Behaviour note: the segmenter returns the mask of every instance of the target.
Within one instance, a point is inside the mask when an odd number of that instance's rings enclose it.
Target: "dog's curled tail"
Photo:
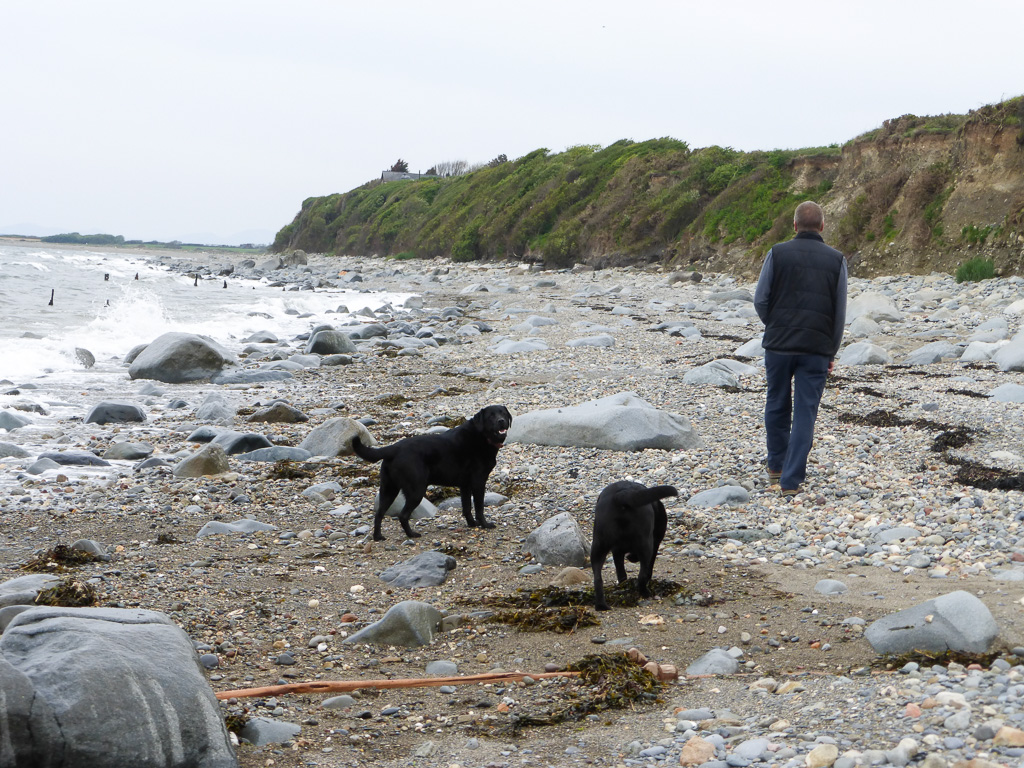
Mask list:
[[[627,488],[616,493],[614,499],[617,504],[632,507],[637,507],[653,503],[658,500],[672,496],[678,496],[678,491],[674,486],[662,485],[649,488]]]
[[[353,437],[352,442],[352,449],[354,453],[365,460],[374,462],[379,461],[389,456],[389,452],[385,449],[376,448],[364,445],[358,435]]]

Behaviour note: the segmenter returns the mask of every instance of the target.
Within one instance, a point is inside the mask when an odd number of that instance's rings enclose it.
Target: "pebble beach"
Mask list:
[[[55,544],[94,540],[108,557],[74,571],[97,588],[101,605],[163,611],[190,635],[214,691],[302,681],[426,677],[429,663],[444,662],[461,674],[559,669],[588,654],[637,648],[650,659],[684,669],[717,648],[737,661],[731,674],[684,674],[628,709],[604,709],[552,725],[510,726],[521,713],[550,712],[571,684],[561,677],[491,685],[359,691],[343,698],[308,694],[234,699],[223,703],[224,714],[294,725],[279,741],[238,747],[242,766],[661,766],[989,766],[1024,766],[1024,373],[1011,356],[1024,337],[1024,279],[1013,277],[958,284],[947,274],[850,279],[852,321],[822,401],[806,484],[797,498],[783,499],[764,468],[764,379],[752,283],[731,276],[645,268],[545,271],[521,263],[465,264],[311,256],[306,264],[273,271],[283,291],[367,290],[409,297],[381,308],[310,316],[309,327],[378,324],[388,333],[356,341],[356,352],[326,360],[304,353],[305,339],[289,335],[254,344],[227,328],[216,341],[238,355],[244,368],[287,370],[291,379],[222,385],[121,379],[102,387],[0,381],[0,411],[28,423],[0,422],[0,582],[19,577],[23,563]],[[703,444],[692,449],[622,451],[513,442],[503,446],[488,484],[494,530],[467,529],[457,506],[414,522],[423,537],[406,541],[394,519],[384,520],[385,542],[369,538],[377,468],[352,456],[316,457],[285,472],[273,464],[231,458],[229,472],[196,478],[176,477],[170,468],[200,447],[188,438],[203,425],[263,434],[274,446],[297,446],[318,424],[340,416],[358,420],[383,444],[470,416],[488,403],[502,403],[515,415],[574,406],[625,392],[688,420]],[[464,618],[422,648],[344,644],[343,640],[402,600],[427,601],[448,616],[468,617],[486,598],[558,584],[584,588],[591,578],[536,563],[522,548],[530,532],[565,511],[589,534],[597,494],[611,481],[676,486],[654,577],[686,585],[686,596],[656,598],[598,616],[600,623],[568,633],[536,632]],[[887,614],[960,589],[976,595],[991,612],[1000,632],[989,653],[967,658],[881,660],[864,635],[865,626]],[[403,590],[380,580],[380,571],[429,550],[446,552],[458,563],[442,585]],[[161,466],[114,458],[103,467],[32,468],[42,453],[73,450],[102,455],[122,442],[147,445]],[[244,272],[224,255],[157,258],[197,280],[221,280],[225,267]],[[85,424],[87,412],[103,400],[132,402],[147,412],[143,423]],[[208,523],[249,519],[268,524],[262,532],[198,535]],[[251,415],[281,400],[309,421],[250,422]],[[213,422],[196,418],[211,396],[225,408]]]

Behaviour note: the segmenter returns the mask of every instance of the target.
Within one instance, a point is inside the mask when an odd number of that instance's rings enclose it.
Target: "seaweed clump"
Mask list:
[[[993,467],[988,467],[973,461],[946,455],[947,462],[958,467],[954,477],[955,482],[985,490],[1024,490],[1024,472],[1015,472]]]
[[[315,471],[298,463],[288,460],[281,460],[275,462],[269,470],[267,476],[271,479],[281,479],[285,480],[306,479],[315,477]]]
[[[506,729],[514,734],[526,727],[551,725],[582,720],[590,715],[611,709],[623,709],[657,702],[662,685],[655,676],[623,654],[592,654],[568,665],[567,671],[579,673],[577,677],[567,679],[559,694],[552,692],[555,702],[550,708],[534,712],[523,710],[512,712]]]
[[[92,553],[77,549],[65,544],[59,544],[39,554],[22,565],[21,569],[26,571],[47,573],[60,572],[95,561],[99,559]]]
[[[936,436],[931,446],[933,452],[942,452],[948,449],[959,449],[971,443],[974,440],[975,430],[967,427],[957,427],[945,431]]]
[[[95,606],[98,601],[98,592],[91,584],[71,578],[61,581],[49,589],[40,590],[35,599],[35,604],[44,606],[81,607]]]
[[[599,625],[596,615],[588,608],[581,606],[568,606],[564,607],[515,609],[498,611],[488,618],[488,622],[512,625],[521,631],[534,632],[550,631],[561,634],[569,634],[579,628]]]

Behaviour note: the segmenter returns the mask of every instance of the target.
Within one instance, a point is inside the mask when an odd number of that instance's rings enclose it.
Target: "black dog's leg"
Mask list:
[[[627,575],[624,562],[626,553],[620,550],[612,551],[613,560],[615,567],[617,579],[620,584],[627,580]]]
[[[423,497],[422,493],[409,492],[408,487],[402,491],[405,496],[405,503],[402,509],[399,513],[398,518],[403,530],[408,538],[417,538],[422,535],[413,529],[410,524],[411,514],[421,502]]]
[[[602,572],[604,563],[608,553],[608,548],[598,542],[592,543],[591,558],[594,584],[595,602],[595,609],[599,611],[605,611],[610,610],[605,597]]]
[[[473,528],[476,524],[472,514],[472,490],[467,486],[462,486],[460,490],[462,509],[463,514],[468,526]]]
[[[473,489],[473,499],[476,516],[476,524],[480,527],[486,529],[491,529],[495,527],[495,524],[485,519],[484,512],[484,507],[485,487],[481,483],[480,487]]]
[[[642,553],[640,560],[640,569],[637,581],[638,593],[641,598],[651,598],[652,594],[649,587],[653,574],[653,566],[656,553],[652,551],[646,551]]]
[[[394,502],[398,495],[399,489],[396,483],[394,483],[386,469],[382,468],[380,476],[379,504],[374,516],[373,537],[374,541],[382,541],[387,538],[381,534],[381,526],[384,515]]]

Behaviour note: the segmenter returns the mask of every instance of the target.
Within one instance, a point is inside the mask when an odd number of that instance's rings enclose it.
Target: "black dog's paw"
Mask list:
[[[374,533],[373,536],[373,540],[376,541],[382,541],[387,540],[385,536],[379,533]]]
[[[422,534],[418,532],[414,531],[408,531],[407,533],[407,537],[410,538],[418,538],[422,536]]]
[[[495,528],[495,523],[489,521],[485,521],[478,524],[482,528],[487,529],[491,529]]]
[[[595,609],[598,611],[609,611],[610,607],[605,603],[601,603],[599,604],[595,604]]]

